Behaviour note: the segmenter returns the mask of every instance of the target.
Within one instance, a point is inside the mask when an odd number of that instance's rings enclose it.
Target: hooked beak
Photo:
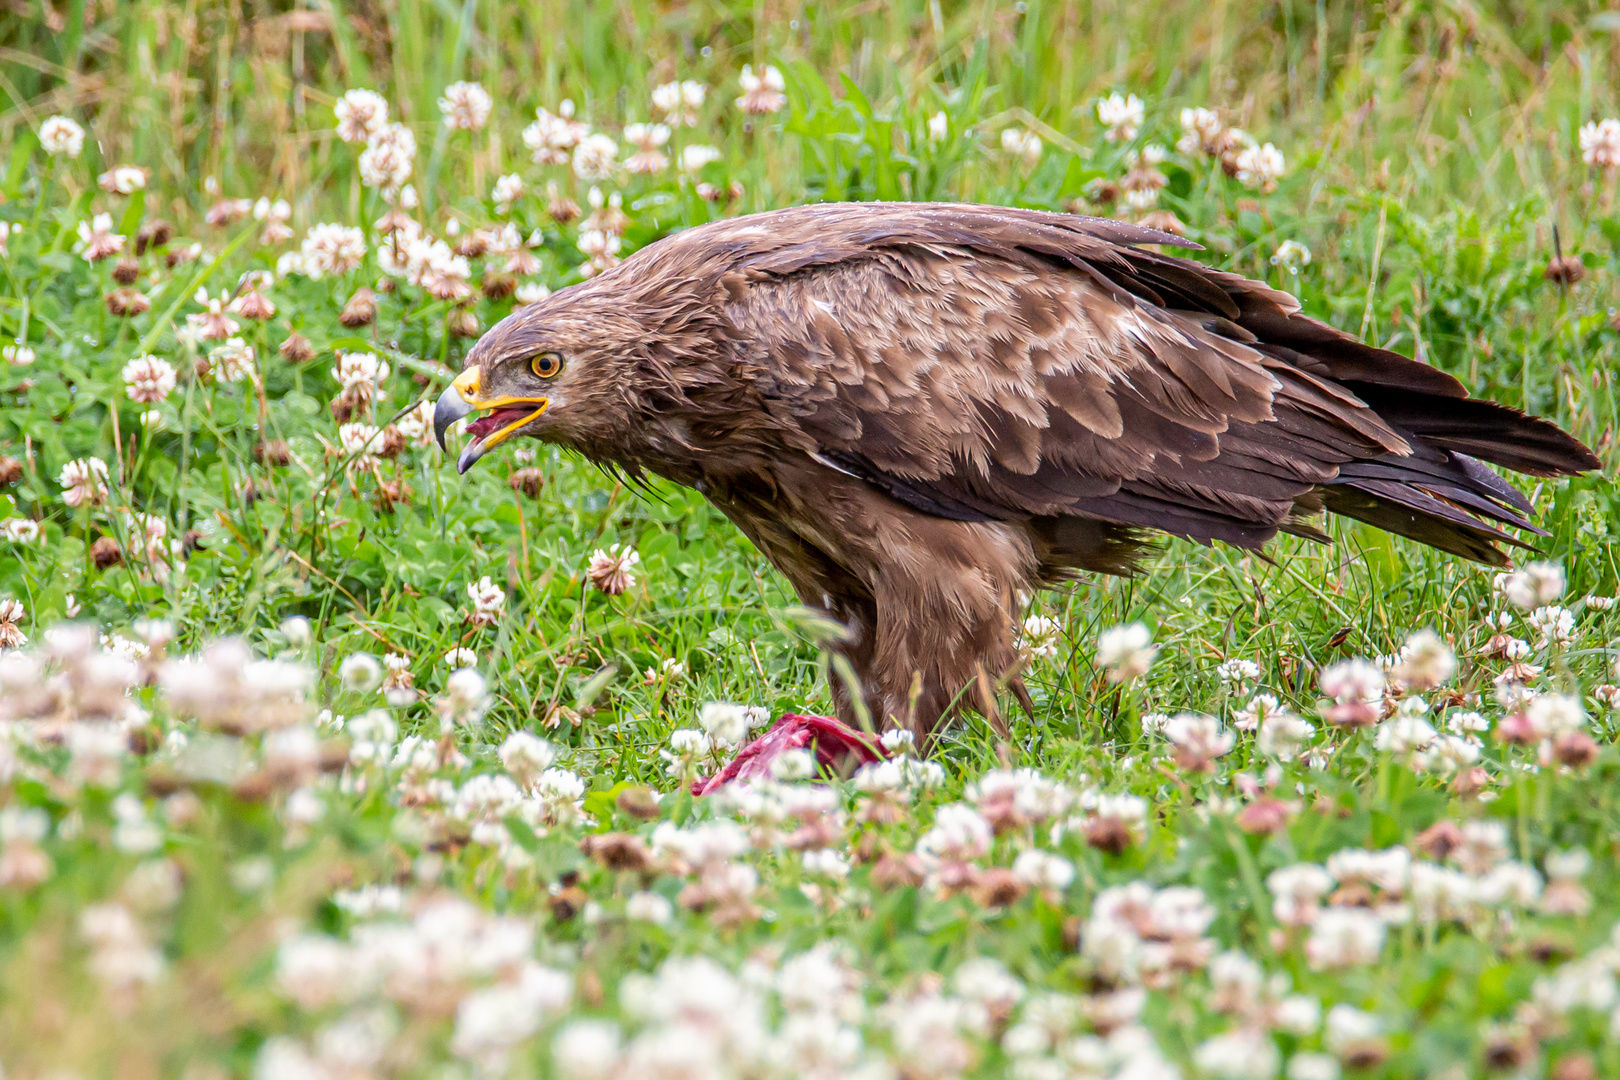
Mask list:
[[[468,427],[473,438],[463,449],[457,460],[458,473],[463,474],[485,454],[546,411],[550,399],[503,397],[486,400],[479,398],[481,371],[476,367],[468,369],[455,379],[436,402],[434,413],[434,432],[441,449],[446,449],[445,435],[451,425],[476,410],[494,410]]]

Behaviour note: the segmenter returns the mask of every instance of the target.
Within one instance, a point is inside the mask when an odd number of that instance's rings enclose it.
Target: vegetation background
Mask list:
[[[534,168],[520,134],[539,108],[575,101],[580,119],[610,134],[649,118],[655,85],[692,78],[712,88],[691,140],[720,148],[703,176],[740,194],[714,203],[671,173],[624,182],[625,251],[708,218],[816,199],[956,199],[1124,214],[1098,197],[1145,143],[1175,144],[1181,108],[1207,107],[1285,153],[1289,165],[1275,192],[1249,191],[1209,161],[1173,155],[1159,201],[1205,249],[1197,257],[1297,292],[1312,315],[1456,373],[1476,393],[1556,419],[1610,463],[1603,475],[1535,489],[1546,557],[1562,564],[1572,598],[1616,594],[1620,499],[1614,491],[1620,239],[1615,170],[1583,163],[1578,130],[1620,111],[1620,7],[1578,2],[1126,0],[1056,3],[495,2],[241,3],[6,0],[0,19],[0,221],[17,224],[0,296],[0,337],[38,350],[35,366],[0,368],[0,441],[28,466],[6,509],[41,522],[43,542],[0,551],[0,590],[26,603],[29,636],[73,612],[126,635],[139,619],[172,619],[177,653],[235,633],[263,652],[299,651],[283,620],[310,618],[317,703],[350,716],[376,703],[338,674],[357,652],[405,656],[425,694],[441,690],[451,648],[471,648],[496,700],[471,756],[482,767],[509,730],[542,730],[589,787],[601,825],[635,826],[612,802],[628,783],[672,788],[660,750],[706,700],[750,701],[775,713],[827,708],[814,634],[766,563],[696,495],[660,484],[650,499],[548,449],[538,499],[513,490],[510,451],[460,481],[436,451],[416,448],[362,476],[335,454],[333,351],[373,349],[394,367],[377,421],[442,387],[471,341],[449,331],[450,309],[399,289],[365,329],[341,327],[337,316],[369,268],[340,281],[276,280],[277,316],[246,331],[264,366],[258,394],[190,379],[163,408],[166,431],[144,431],[118,373],[137,351],[196,361],[174,333],[197,286],[231,291],[245,271],[274,269],[279,248],[206,220],[221,198],[286,199],[298,234],[323,221],[370,225],[385,209],[334,130],[333,105],[350,88],[375,88],[416,136],[417,218],[439,234],[501,220],[490,193],[497,176],[524,174],[532,192],[513,217],[545,233],[536,280],[555,288],[580,278],[576,235],[543,215],[548,178],[587,209],[587,188],[565,167]],[[1085,850],[1077,896],[1135,876],[1198,881],[1219,910],[1224,944],[1263,941],[1260,871],[1348,846],[1404,843],[1452,811],[1443,786],[1360,744],[1309,781],[1345,818],[1293,839],[1247,837],[1209,820],[1210,779],[1185,783],[1152,755],[1138,715],[1194,708],[1230,719],[1248,689],[1266,688],[1309,716],[1320,669],[1350,655],[1392,655],[1412,631],[1433,627],[1464,656],[1456,702],[1489,700],[1491,672],[1477,654],[1501,628],[1490,573],[1358,527],[1333,526],[1334,548],[1282,539],[1268,561],[1172,541],[1140,580],[1090,582],[1036,600],[1063,643],[1031,670],[1036,716],[1013,714],[1010,742],[970,719],[944,741],[949,798],[984,769],[1011,762],[1130,791],[1167,810],[1126,855]],[[24,1076],[67,1062],[87,1073],[171,1075],[188,1060],[245,1073],[269,1033],[293,1024],[265,991],[274,920],[307,917],[333,933],[347,924],[314,882],[434,878],[391,827],[396,806],[331,799],[329,822],[304,846],[283,842],[284,821],[212,792],[218,829],[180,854],[189,880],[218,886],[163,929],[166,953],[193,987],[140,1010],[82,1011],[85,980],[66,974],[78,906],[115,888],[137,858],[52,833],[58,877],[34,898],[0,897],[0,1064],[42,1023],[65,1053],[19,1052]],[[1336,981],[1289,966],[1320,993],[1387,1014],[1401,1035],[1370,1068],[1408,1076],[1481,1061],[1488,1038],[1543,970],[1524,933],[1453,947],[1439,968],[1411,934],[1378,971]],[[994,945],[1024,978],[1063,984],[1061,905],[998,923],[900,913],[866,931],[811,907],[732,937],[696,922],[594,953],[599,974],[692,950],[739,958],[774,934],[800,948],[836,930],[894,984]],[[1620,881],[1609,844],[1620,819],[1609,747],[1587,779],[1527,781],[1502,765],[1506,798],[1467,810],[1513,822],[1520,858],[1590,842],[1598,896]],[[124,234],[159,216],[212,257],[142,270],[152,310],[128,321],[107,316],[107,272],[71,254],[78,222],[106,210]],[[90,453],[113,464],[115,506],[160,516],[188,544],[183,572],[94,564],[92,544],[109,535],[132,552],[124,518],[62,505],[59,470]],[[441,881],[511,911],[540,911],[574,861],[545,847],[519,886],[453,858]],[[1150,674],[1120,694],[1092,657],[1098,631],[1140,618],[1163,648]],[[1541,660],[1570,693],[1609,677],[1615,631],[1593,604],[1580,644]],[[443,127],[438,98],[458,80],[481,82],[496,102],[488,128],[472,133]],[[615,542],[638,549],[637,585],[618,598],[591,590],[584,572],[592,552]],[[752,118],[733,106],[742,65],[782,69],[788,108]],[[1147,102],[1139,136],[1107,140],[1095,102],[1117,91]],[[58,113],[80,120],[90,135],[77,162],[45,157],[37,132]],[[507,593],[505,618],[484,627],[464,619],[469,587],[488,575]],[[1557,924],[1555,959],[1603,940],[1609,913]],[[54,820],[113,821],[111,809],[28,788]],[[124,201],[98,191],[95,176],[120,164],[147,169],[146,189]],[[227,883],[232,867],[273,857],[272,900]],[[1033,167],[1000,149],[1004,129],[1037,132],[1045,149]],[[1620,1069],[1613,1039],[1589,1023],[1569,1037]],[[318,360],[285,365],[275,349],[293,331],[312,339]],[[289,443],[297,465],[275,469],[254,451],[272,437]],[[402,731],[431,730],[427,699],[397,712]],[[482,328],[511,308],[503,295],[474,301]],[[1261,674],[1234,682],[1217,665],[1250,659]],[[1308,264],[1273,259],[1286,240],[1309,248]],[[1552,281],[1546,267],[1561,254],[1584,268]],[[585,882],[607,904],[618,886],[603,875]],[[230,991],[189,1018],[205,986]],[[1595,703],[1592,728],[1606,740],[1613,724]],[[944,112],[949,136],[930,140],[929,118]]]

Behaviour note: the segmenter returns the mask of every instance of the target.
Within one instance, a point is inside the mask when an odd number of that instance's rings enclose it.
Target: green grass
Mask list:
[[[21,464],[0,514],[39,522],[38,542],[0,545],[0,596],[22,601],[30,640],[71,614],[131,640],[141,619],[171,620],[176,656],[238,634],[259,654],[310,665],[309,727],[323,739],[360,739],[352,719],[383,707],[405,735],[435,739],[451,648],[471,648],[494,700],[436,776],[455,786],[503,772],[496,750],[511,731],[538,731],[585,784],[586,823],[512,814],[480,837],[405,769],[362,764],[320,778],[264,765],[274,745],[204,732],[161,688],[135,687],[139,753],[87,783],[82,702],[50,722],[19,720],[0,750],[0,1064],[13,1076],[290,1076],[277,1048],[378,1005],[395,1047],[371,1075],[473,1075],[453,1036],[455,999],[502,976],[478,971],[430,1005],[386,989],[305,1010],[276,974],[278,942],[297,932],[346,936],[364,919],[332,902],[336,890],[397,881],[415,906],[452,893],[538,928],[532,958],[567,975],[575,1013],[657,1031],[620,1001],[626,975],[694,955],[757,971],[831,942],[864,974],[860,1053],[930,1076],[882,1006],[930,991],[975,955],[997,958],[1031,990],[1101,998],[1114,982],[1084,943],[1118,932],[1087,921],[1102,890],[1134,881],[1201,888],[1214,913],[1207,935],[1320,1001],[1376,1013],[1383,1028],[1349,1049],[1319,1028],[1263,1038],[1281,1056],[1328,1051],[1356,1076],[1549,1075],[1590,1054],[1600,1076],[1620,1073],[1607,1005],[1526,1013],[1536,982],[1578,956],[1602,968],[1619,875],[1613,712],[1593,693],[1612,679],[1620,613],[1582,600],[1620,589],[1615,461],[1615,177],[1582,164],[1577,129],[1619,111],[1620,21],[1592,5],[1239,3],[958,5],[903,2],[836,6],[657,4],[64,5],[0,19],[0,221],[17,226],[0,261],[0,340],[34,349],[33,366],[0,366],[0,452]],[[579,280],[578,229],[546,215],[546,181],[587,202],[568,167],[532,165],[520,131],[566,96],[597,130],[648,119],[652,86],[679,77],[710,86],[699,124],[672,139],[721,150],[699,179],[743,194],[711,203],[673,173],[621,177],[628,251],[705,219],[820,198],[942,198],[1067,209],[1125,173],[1127,149],[1176,143],[1181,107],[1210,106],[1288,157],[1276,192],[1249,191],[1205,157],[1171,152],[1158,208],[1175,213],[1208,261],[1296,291],[1312,315],[1453,372],[1476,393],[1552,417],[1599,450],[1604,475],[1535,486],[1542,555],[1563,567],[1580,634],[1567,646],[1536,649],[1537,689],[1583,699],[1601,749],[1594,765],[1569,770],[1486,734],[1484,800],[1319,717],[1318,672],[1340,659],[1393,654],[1414,630],[1436,629],[1462,657],[1456,678],[1427,697],[1436,728],[1467,708],[1503,720],[1491,683],[1507,661],[1483,655],[1504,605],[1487,572],[1360,527],[1333,525],[1333,547],[1281,539],[1262,557],[1168,541],[1137,580],[1089,580],[1033,601],[1063,627],[1057,655],[1031,663],[1032,718],[1009,706],[1010,739],[966,716],[938,748],[946,780],[890,825],[856,820],[864,801],[846,787],[831,846],[855,863],[847,880],[819,876],[765,830],[740,861],[760,874],[754,909],[730,923],[696,903],[704,875],[667,862],[642,874],[607,869],[580,852],[582,834],[704,823],[733,811],[681,797],[661,754],[710,700],[804,713],[830,709],[816,633],[771,567],[697,494],[660,483],[642,494],[549,447],[538,450],[539,497],[512,489],[518,459],[504,448],[463,479],[429,446],[362,468],[338,450],[336,351],[373,351],[393,368],[368,416],[379,423],[444,386],[471,341],[448,330],[458,309],[487,329],[514,304],[476,294],[460,309],[398,280],[367,327],[338,323],[350,295],[382,276],[375,257],[342,278],[277,277],[270,320],[238,319],[258,374],[235,384],[194,374],[209,351],[178,337],[198,287],[230,293],[324,221],[374,228],[385,207],[333,130],[332,104],[348,87],[375,87],[417,135],[415,219],[437,237],[506,220],[489,198],[496,176],[518,171],[530,184],[509,220],[543,238],[531,284]],[[1273,914],[1267,874],[1348,848],[1389,848],[1443,821],[1502,823],[1512,858],[1545,869],[1549,852],[1579,847],[1592,854],[1587,915],[1482,900],[1459,918],[1391,924],[1377,963],[1318,970]],[[998,766],[1032,767],[1073,789],[1140,795],[1151,809],[1138,841],[1116,854],[1026,823],[974,858],[980,886],[961,892],[891,880],[940,807]],[[1293,814],[1273,835],[1244,831],[1234,814],[1271,765],[1247,733],[1209,776],[1180,770],[1142,716],[1196,709],[1231,723],[1257,690],[1313,721],[1325,761],[1279,763],[1272,792]],[[1142,1026],[1182,1075],[1269,1075],[1262,1046],[1225,1073],[1199,1045],[1236,1026],[1197,969],[1147,981]],[[109,314],[113,259],[91,265],[73,251],[79,223],[102,211],[125,236],[161,216],[208,258],[138,264],[144,315]],[[126,905],[165,969],[149,986],[109,987],[80,923],[87,904]],[[1161,653],[1148,675],[1117,689],[1093,662],[1097,634],[1132,619],[1150,624]],[[987,882],[1029,848],[1057,851],[1076,868],[1073,884],[988,905]],[[401,705],[344,683],[339,668],[357,653],[405,656],[421,700]],[[180,369],[159,430],[144,427],[120,372],[143,349]],[[297,239],[265,246],[252,219],[215,228],[204,217],[218,197],[287,198]],[[925,1032],[925,1046],[963,1038],[970,1075],[1009,1074],[1005,1019]],[[470,135],[441,128],[437,98],[456,79],[480,80],[497,101],[490,127]],[[732,102],[743,63],[780,65],[789,107],[749,124]],[[640,552],[634,587],[609,598],[584,578],[591,552],[615,542]],[[1092,103],[1114,89],[1143,97],[1147,118],[1133,143],[1106,141]],[[68,507],[57,475],[89,454],[110,466],[105,505]],[[551,1010],[510,1055],[517,1074],[560,1075],[549,1050],[566,1018]],[[76,117],[91,133],[78,160],[45,155],[35,133],[55,113]],[[183,550],[140,558],[127,510],[156,516]],[[467,588],[487,575],[507,592],[501,619],[472,626]],[[644,889],[679,902],[668,925],[623,920],[627,897]],[[155,849],[118,832],[123,792],[161,825]],[[1038,131],[1046,151],[1033,169],[1000,152],[1005,127]],[[143,194],[107,196],[95,177],[122,163],[150,171]],[[1565,288],[1546,280],[1556,247],[1583,260],[1584,279]],[[667,793],[646,824],[615,800],[641,786]],[[757,993],[772,1031],[793,1011],[791,987]],[[1255,661],[1259,679],[1228,687],[1216,667],[1231,658]],[[276,351],[294,330],[310,338],[317,358],[294,365]],[[1285,239],[1314,253],[1297,275],[1270,260]],[[17,677],[0,668],[0,708],[26,711]],[[92,546],[110,538],[128,557],[98,569]],[[46,836],[28,839],[22,807],[45,811]],[[308,645],[287,638],[291,616],[310,620]],[[25,880],[34,851],[49,856],[44,880]],[[255,451],[278,440],[291,454],[280,466]],[[943,110],[950,134],[930,141],[927,119]],[[151,883],[175,867],[175,896]]]

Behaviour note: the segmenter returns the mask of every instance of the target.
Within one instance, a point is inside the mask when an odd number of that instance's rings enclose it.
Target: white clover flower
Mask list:
[[[704,704],[699,711],[699,727],[717,743],[735,747],[740,746],[757,723],[761,710],[725,702],[710,702]]]
[[[939,111],[929,117],[927,128],[930,141],[941,142],[949,135],[949,117],[944,111]]]
[[[673,906],[668,899],[656,893],[640,890],[626,899],[625,914],[629,920],[648,922],[658,925],[665,925],[672,921],[674,914]]]
[[[626,169],[633,173],[649,174],[663,171],[669,164],[669,157],[662,149],[669,140],[671,132],[668,125],[656,123],[633,123],[625,126],[623,134],[625,141],[635,147],[635,151],[625,162]]]
[[[21,517],[12,517],[0,522],[0,539],[15,544],[30,544],[36,542],[41,534],[39,523],[33,519]]]
[[[381,384],[388,378],[391,370],[386,362],[374,354],[362,352],[344,352],[338,355],[338,366],[330,370],[330,374],[341,386],[344,392],[351,392],[362,401],[371,401]]]
[[[600,133],[583,136],[574,148],[572,159],[573,170],[576,176],[585,181],[599,181],[611,179],[617,170],[619,146],[611,137]]]
[[[1281,1057],[1275,1043],[1268,1033],[1248,1028],[1239,1028],[1204,1040],[1194,1049],[1193,1058],[1199,1069],[1206,1075],[1224,1080],[1271,1080],[1276,1077],[1281,1066]]]
[[[681,149],[679,161],[681,172],[694,175],[710,163],[721,159],[722,155],[719,149],[712,146],[699,144],[690,144]]]
[[[1020,160],[1027,169],[1032,169],[1039,164],[1043,151],[1042,141],[1036,133],[1022,128],[1008,128],[1001,132],[1000,141],[1003,152]]]
[[[515,287],[514,298],[517,304],[524,306],[537,303],[550,295],[550,289],[542,283],[534,282],[525,282]],[[424,406],[431,409],[431,403],[424,402]]]
[[[703,83],[691,79],[680,82],[670,82],[656,86],[651,95],[651,101],[655,109],[664,115],[667,122],[674,126],[696,126],[699,120],[699,110],[706,100],[707,88]]]
[[[1305,945],[1306,956],[1313,970],[1337,969],[1376,963],[1380,955],[1385,937],[1385,923],[1378,915],[1365,909],[1331,907],[1320,911],[1312,924],[1312,932]]]
[[[1590,166],[1607,169],[1620,168],[1620,120],[1607,118],[1599,121],[1585,123],[1580,130],[1578,139],[1583,161]]]
[[[1332,1007],[1327,1014],[1324,1026],[1324,1043],[1331,1052],[1341,1055],[1380,1036],[1384,1027],[1382,1021],[1375,1015],[1342,1003]]]
[[[1292,761],[1297,755],[1301,746],[1316,734],[1314,726],[1300,717],[1286,710],[1280,709],[1269,713],[1259,720],[1256,746],[1261,753],[1283,761]]]
[[[447,128],[471,131],[481,130],[487,123],[493,107],[491,95],[478,83],[462,81],[449,85],[437,102]]]
[[[36,359],[35,350],[28,346],[18,343],[0,347],[0,358],[10,365],[17,367],[32,365]]]
[[[774,758],[770,764],[771,775],[774,779],[785,782],[791,782],[809,779],[816,775],[818,768],[816,756],[812,751],[803,748],[786,750]]]
[[[1135,137],[1145,117],[1145,103],[1134,94],[1124,95],[1115,92],[1096,101],[1095,108],[1098,119],[1105,127],[1105,137],[1111,142],[1129,141]]]
[[[1218,719],[1205,714],[1183,712],[1171,717],[1163,726],[1163,734],[1173,747],[1173,755],[1181,767],[1190,771],[1212,772],[1214,760],[1228,753],[1235,744],[1235,735],[1223,729]]]
[[[41,124],[38,134],[41,148],[51,155],[65,154],[68,158],[77,158],[82,151],[85,139],[85,130],[77,122],[65,116],[56,115],[48,118]]]
[[[337,123],[336,128],[339,138],[349,143],[364,143],[387,126],[389,106],[382,96],[368,89],[352,89],[345,92],[334,107]]]
[[[376,658],[367,653],[355,653],[345,658],[339,667],[339,678],[348,689],[365,692],[374,689],[382,682],[383,670]]]
[[[738,79],[744,94],[737,98],[735,103],[740,110],[751,115],[766,115],[778,112],[786,105],[785,80],[780,70],[773,65],[768,65],[757,74],[751,65],[744,65]]]
[[[1510,574],[1498,575],[1495,583],[1498,590],[1509,603],[1516,607],[1527,611],[1549,605],[1563,594],[1566,588],[1566,578],[1559,564],[1544,562],[1528,563]]]
[[[1540,635],[1536,647],[1545,649],[1553,645],[1566,646],[1573,641],[1577,633],[1574,612],[1560,605],[1547,605],[1531,611],[1526,617],[1526,623]]]
[[[470,726],[482,718],[490,703],[486,682],[476,670],[470,667],[461,667],[451,673],[445,683],[445,692],[436,702],[443,720],[449,726]]]
[[[177,384],[177,372],[169,361],[143,353],[126,363],[121,372],[127,395],[132,401],[149,404],[160,402],[173,392]]]
[[[1152,634],[1147,626],[1138,621],[1106,630],[1099,636],[1096,657],[1097,664],[1106,669],[1109,683],[1124,683],[1145,674],[1153,662],[1158,648],[1152,644]]]
[[[1056,656],[1059,647],[1063,626],[1055,619],[1038,614],[1027,616],[1022,625],[1023,647],[1032,657],[1049,658]]]
[[[127,196],[146,187],[147,175],[144,169],[133,166],[117,166],[98,176],[98,185],[107,193]]]
[[[1217,667],[1216,672],[1222,683],[1246,684],[1260,679],[1262,671],[1258,664],[1253,661],[1241,658],[1234,658],[1223,661]]]
[[[634,569],[640,561],[639,553],[632,547],[615,543],[605,549],[597,549],[593,553],[586,571],[587,580],[597,589],[610,596],[622,594],[635,584]]]
[[[467,586],[467,594],[473,605],[473,611],[468,620],[475,626],[489,626],[498,621],[504,612],[506,597],[505,591],[495,584],[487,574],[478,581]]]
[[[1410,635],[1402,647],[1398,659],[1391,672],[1394,681],[1410,690],[1428,690],[1436,688],[1451,678],[1456,673],[1457,663],[1455,654],[1448,644],[1432,630],[1425,629]]]
[[[526,186],[521,176],[517,174],[506,174],[497,178],[492,193],[492,199],[498,212],[504,214],[510,213],[514,203],[526,193]]]
[[[353,466],[357,468],[363,468],[371,461],[375,451],[381,446],[382,430],[372,424],[356,421],[341,425],[338,430],[340,447],[345,455],[351,457]]]
[[[538,164],[564,164],[570,160],[570,152],[590,133],[587,125],[573,119],[574,109],[572,101],[564,100],[555,115],[544,108],[537,109],[535,122],[526,127],[522,134],[523,141],[531,149],[534,162]]]
[[[456,647],[448,651],[444,657],[444,662],[454,670],[474,667],[477,663],[477,656],[473,650],[463,647]]]
[[[83,505],[98,505],[108,498],[108,489],[106,485],[108,470],[106,462],[96,456],[69,461],[63,467],[58,477],[58,484],[64,488],[63,500],[68,506],[76,508]]]
[[[226,383],[236,383],[253,376],[255,361],[255,349],[241,338],[233,336],[210,351],[209,356],[210,371],[216,380]]]
[[[1276,190],[1278,180],[1284,175],[1286,168],[1284,156],[1274,145],[1268,142],[1261,146],[1246,148],[1237,155],[1237,179],[1247,187],[1268,192]]]
[[[318,279],[325,276],[342,276],[358,268],[364,260],[367,249],[361,229],[336,223],[322,223],[310,227],[302,244],[303,273],[312,278]]]
[[[1040,849],[1032,848],[1020,853],[1012,865],[1013,873],[1026,883],[1035,888],[1061,890],[1066,889],[1072,882],[1075,876],[1074,866],[1068,859]]]

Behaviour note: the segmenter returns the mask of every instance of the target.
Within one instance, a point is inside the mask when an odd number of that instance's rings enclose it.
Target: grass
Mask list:
[[[319,1075],[590,1074],[561,1035],[584,1016],[619,1024],[633,1059],[622,1075],[677,1076],[661,1037],[710,1053],[688,1075],[821,1075],[791,1030],[857,1033],[850,1059],[906,1076],[1075,1075],[1094,1054],[1099,1075],[1324,1076],[1610,1075],[1620,1071],[1607,942],[1617,879],[1613,676],[1620,507],[1614,493],[1616,176],[1581,162],[1577,129],[1615,112],[1620,21],[1585,4],[919,4],[831,6],[594,4],[44,5],[0,22],[0,221],[15,226],[0,262],[0,340],[33,349],[35,362],[0,366],[0,450],[18,466],[0,516],[38,522],[39,539],[0,546],[0,595],[21,601],[33,645],[67,617],[94,621],[125,656],[142,653],[143,619],[171,622],[175,658],[227,636],[311,674],[297,731],[354,753],[343,772],[193,704],[150,654],[129,677],[142,713],[109,722],[82,696],[43,720],[23,674],[0,667],[0,777],[0,1063],[12,1075],[292,1076],[300,1054]],[[425,444],[370,463],[342,450],[336,353],[373,353],[392,369],[351,418],[380,425],[445,384],[472,340],[451,327],[469,314],[486,330],[515,304],[498,290],[451,302],[398,278],[366,326],[338,321],[354,292],[380,279],[375,222],[388,208],[334,131],[333,104],[349,87],[375,87],[416,135],[414,220],[451,243],[506,220],[538,238],[530,286],[580,279],[579,227],[547,215],[547,180],[590,209],[568,166],[532,164],[520,135],[536,107],[576,101],[581,119],[612,135],[649,115],[652,86],[679,77],[709,85],[699,124],[671,141],[719,148],[697,177],[620,175],[627,252],[697,221],[816,198],[940,198],[1087,210],[1144,144],[1174,145],[1183,106],[1214,106],[1289,161],[1275,192],[1248,189],[1202,154],[1170,153],[1159,198],[1214,263],[1298,292],[1311,314],[1452,371],[1476,393],[1552,417],[1600,451],[1604,475],[1535,487],[1543,558],[1561,565],[1578,634],[1544,646],[1486,572],[1360,527],[1333,525],[1334,547],[1280,539],[1263,558],[1169,541],[1140,579],[1087,581],[1033,601],[1061,629],[1053,654],[1032,660],[1033,718],[1009,709],[1010,739],[967,717],[941,743],[942,785],[914,790],[888,821],[874,795],[839,786],[835,813],[792,786],[739,809],[683,797],[666,754],[708,701],[739,701],[777,713],[829,709],[817,631],[764,560],[697,494],[660,483],[643,495],[548,447],[530,463],[502,450],[464,479]],[[1387,656],[1428,627],[1461,657],[1445,687],[1390,696],[1447,727],[1484,712],[1479,769],[1455,774],[1322,720],[1320,672],[1345,658]],[[1421,870],[1379,887],[1340,869],[1329,906],[1353,915],[1399,900],[1414,917],[1379,921],[1377,958],[1321,963],[1327,932],[1279,921],[1272,871],[1396,844],[1467,879],[1454,911],[1436,911]],[[346,987],[344,973],[385,964],[364,942],[401,916],[363,909],[393,883],[426,941],[454,941],[430,903],[463,897],[519,952],[496,964],[444,945],[453,977],[405,965],[395,985]],[[1260,691],[1315,723],[1315,755],[1277,761],[1248,733],[1204,773],[1142,718],[1193,709],[1233,724]],[[1509,738],[1523,706],[1494,692],[1508,659],[1486,654],[1505,610],[1532,650],[1536,690],[1583,702],[1596,761],[1562,766],[1552,740]],[[197,289],[236,294],[250,270],[271,274],[272,318],[236,318],[255,373],[228,382],[215,346],[182,336]],[[75,253],[78,224],[103,211],[121,236],[163,217],[177,237],[137,262],[146,312],[122,319],[107,309],[114,265]],[[1240,950],[1338,1020],[1288,1029],[1262,1017],[1257,990],[1223,997],[1201,951]],[[578,808],[556,775],[518,804],[474,804],[480,785],[525,771],[498,751],[518,731],[540,733],[583,787]],[[316,279],[277,267],[320,222],[359,226],[374,247],[359,270]],[[1004,820],[979,778],[1003,767],[1032,767],[1065,786],[1076,804]],[[1106,915],[1129,884],[1201,889],[1209,927]],[[1140,619],[1161,649],[1147,675],[1115,687],[1094,660],[1098,633]],[[1564,849],[1589,852],[1588,911],[1507,889],[1518,864],[1552,878]],[[455,648],[471,649],[491,699],[485,712],[438,744]],[[295,239],[266,245],[253,218],[208,224],[220,197],[288,199]],[[481,81],[497,102],[487,129],[445,130],[437,98],[458,79]],[[787,109],[750,120],[733,104],[743,63],[781,67]],[[794,956],[861,987],[843,1013],[797,1001]],[[179,384],[156,406],[129,400],[122,368],[142,351],[173,363]],[[952,804],[967,800],[1000,826],[993,844],[940,856]],[[617,542],[640,553],[632,588],[608,597],[586,579],[591,553]],[[1147,114],[1133,141],[1106,140],[1092,105],[1113,90],[1141,95]],[[1503,872],[1436,854],[1440,822],[1463,825],[1478,848],[1501,827]],[[1098,793],[1135,795],[1148,811],[1124,844],[1096,835]],[[105,502],[67,506],[61,469],[91,455],[109,466]],[[380,698],[359,655],[404,657],[418,697]],[[37,132],[56,113],[89,128],[80,157],[46,154]],[[387,724],[439,751],[378,764],[364,756]],[[1043,992],[1075,998],[1044,1050],[1033,1036]],[[468,589],[487,576],[506,593],[500,618],[477,625]],[[148,170],[143,192],[104,194],[96,176],[124,163]],[[1033,167],[1000,150],[1003,129],[1036,131],[1045,150]],[[98,767],[93,733],[116,723],[134,749]],[[494,178],[516,171],[530,188],[508,214],[492,203]],[[1583,279],[1561,286],[1544,274],[1558,250],[1581,259]],[[1043,884],[1026,857],[1044,849],[1074,869]],[[133,511],[163,522],[162,542],[144,553]],[[1017,1005],[1000,977],[967,962],[990,957],[1026,988]],[[1313,253],[1296,272],[1271,259],[1288,239]],[[1141,989],[1139,1024],[1099,1019]],[[650,1007],[637,1009],[636,972],[662,972]],[[316,356],[294,364],[277,350],[296,331]],[[580,840],[635,833],[617,858]],[[741,814],[752,830],[732,852],[721,824]],[[1165,942],[1187,949],[1179,968],[1157,969]],[[1126,971],[1108,966],[1107,941],[1129,945]],[[512,486],[531,467],[544,478],[538,497]],[[1231,660],[1252,660],[1259,675],[1222,678]],[[741,193],[708,202],[694,181]],[[79,693],[71,648],[55,659]]]

